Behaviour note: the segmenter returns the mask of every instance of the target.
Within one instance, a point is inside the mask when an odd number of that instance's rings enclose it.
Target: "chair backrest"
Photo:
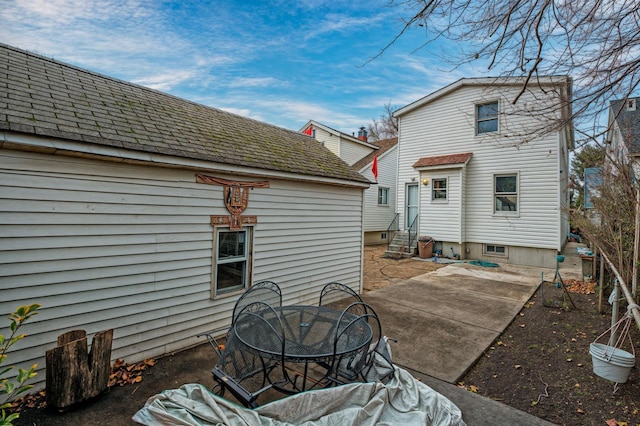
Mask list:
[[[255,302],[262,302],[274,307],[278,307],[282,306],[282,294],[281,290],[277,284],[271,281],[262,281],[253,285],[242,294],[234,306],[232,317],[232,321],[235,322],[237,316],[243,308]]]
[[[391,360],[391,352],[386,337],[382,336],[382,328],[379,318],[371,306],[362,302],[355,302],[344,309],[339,321],[334,340],[334,356],[337,348],[341,346],[341,341],[351,338],[349,331],[350,327],[360,327],[363,319],[371,326],[372,336],[370,345],[364,347],[359,351],[344,357],[336,357],[334,365],[334,375],[353,380],[360,379],[367,381],[383,380],[392,377],[395,369]],[[352,318],[346,322],[344,318]]]
[[[363,301],[359,295],[351,288],[344,284],[337,282],[332,282],[325,285],[321,291],[320,296],[319,302],[319,306],[321,306],[347,298],[350,298],[350,303],[354,302],[358,302],[362,303]]]

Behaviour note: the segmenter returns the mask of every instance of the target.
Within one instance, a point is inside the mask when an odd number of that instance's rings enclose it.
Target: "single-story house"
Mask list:
[[[27,337],[8,354],[12,366],[40,365],[35,384],[42,388],[45,351],[55,346],[57,337],[70,330],[84,329],[89,337],[106,329],[114,329],[112,358],[132,363],[204,343],[196,334],[230,324],[232,308],[239,295],[253,283],[269,279],[281,286],[284,304],[317,303],[322,285],[336,280],[362,291],[364,194],[370,182],[323,145],[301,133],[260,122],[66,64],[5,45],[0,45],[0,316],[5,317],[21,304],[41,303],[41,312],[23,327]]]

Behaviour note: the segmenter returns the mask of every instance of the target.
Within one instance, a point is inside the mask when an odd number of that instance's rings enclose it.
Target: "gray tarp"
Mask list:
[[[187,426],[220,425],[280,426],[291,425],[324,426],[341,424],[364,425],[430,425],[465,426],[460,410],[448,399],[414,378],[406,371],[396,366],[395,377],[388,383],[354,383],[330,388],[304,392],[269,403],[252,410],[230,402],[213,394],[200,384],[187,384],[178,389],[168,390],[149,398],[144,407],[133,416],[134,421],[144,425],[182,425]]]

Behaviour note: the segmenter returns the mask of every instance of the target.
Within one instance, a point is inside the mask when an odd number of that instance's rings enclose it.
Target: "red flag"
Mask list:
[[[311,124],[308,128],[303,131],[303,135],[304,134],[311,136],[313,135],[313,127]]]
[[[372,165],[371,170],[377,182],[378,173],[378,169],[377,156],[374,156],[373,162]]]

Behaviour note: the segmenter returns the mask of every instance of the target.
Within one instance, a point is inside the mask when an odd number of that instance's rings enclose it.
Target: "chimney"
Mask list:
[[[364,126],[363,126],[359,128],[358,137],[358,139],[367,142],[368,140],[367,131],[366,131]]]

